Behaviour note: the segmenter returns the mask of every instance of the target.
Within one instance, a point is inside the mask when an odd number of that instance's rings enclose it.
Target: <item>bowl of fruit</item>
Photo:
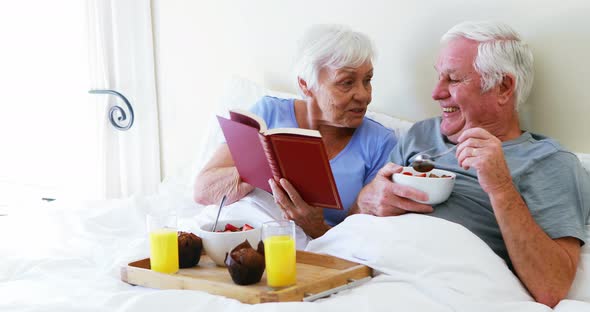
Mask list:
[[[199,235],[202,240],[204,249],[207,255],[219,266],[225,266],[225,255],[238,245],[248,240],[251,246],[257,246],[260,240],[260,233],[261,235],[260,225],[246,220],[219,220],[213,232],[214,223],[208,223],[201,226],[199,230]]]
[[[404,167],[402,173],[395,173],[392,178],[393,182],[412,187],[424,192],[428,195],[428,200],[417,202],[433,205],[439,204],[447,200],[453,189],[456,177],[455,173],[449,171],[438,169],[433,169],[430,171],[425,173],[416,171],[411,167]]]

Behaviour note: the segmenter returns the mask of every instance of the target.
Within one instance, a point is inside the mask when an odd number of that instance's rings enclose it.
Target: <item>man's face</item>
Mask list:
[[[481,87],[481,76],[475,69],[473,64],[477,54],[477,42],[460,37],[450,41],[441,51],[435,68],[438,73],[438,81],[432,93],[433,99],[439,102],[442,109],[442,115],[441,132],[448,137],[450,141],[456,142],[461,133],[467,129],[475,127],[481,127],[486,129],[495,128],[495,123],[499,122],[498,116],[499,110],[495,87],[482,94]]]

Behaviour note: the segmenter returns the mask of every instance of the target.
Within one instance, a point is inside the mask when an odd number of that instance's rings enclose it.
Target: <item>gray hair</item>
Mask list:
[[[515,78],[515,87],[516,105],[515,109],[518,110],[528,97],[533,84],[534,77],[533,56],[529,47],[525,42],[521,40],[519,34],[509,26],[505,24],[496,22],[484,21],[480,22],[468,21],[459,24],[453,27],[442,37],[441,42],[446,43],[458,37],[470,39],[479,42],[478,49],[478,53],[473,65],[475,69],[481,76],[481,86],[482,92],[486,92],[501,82],[505,73],[512,74]]]
[[[314,25],[306,32],[299,42],[295,60],[294,68],[296,76],[304,80],[307,84],[308,89],[312,89],[317,86],[320,70],[325,67],[335,68],[350,67],[355,68],[368,61],[372,61],[375,53],[372,42],[365,34],[354,31],[343,25]]]

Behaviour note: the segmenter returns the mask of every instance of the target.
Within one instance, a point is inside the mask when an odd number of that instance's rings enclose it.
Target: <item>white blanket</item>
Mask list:
[[[119,268],[129,262],[148,256],[148,244],[145,232],[145,214],[156,206],[181,206],[181,227],[190,228],[199,223],[198,217],[201,212],[187,199],[180,200],[175,197],[151,197],[114,201],[64,204],[56,202],[35,207],[0,218],[0,311],[163,311],[308,311],[549,311],[550,309],[533,301],[518,281],[495,254],[476,237],[458,225],[425,216],[411,215],[394,218],[377,218],[363,215],[351,217],[319,239],[313,241],[307,246],[310,251],[326,253],[372,266],[383,273],[364,285],[312,303],[277,303],[254,305],[246,305],[234,300],[197,291],[179,290],[156,290],[132,286],[120,281]],[[590,311],[590,303],[565,299],[557,308],[558,311]],[[585,280],[582,284],[588,289],[589,280]]]

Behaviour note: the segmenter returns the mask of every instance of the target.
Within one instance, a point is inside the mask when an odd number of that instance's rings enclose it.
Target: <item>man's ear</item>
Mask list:
[[[504,75],[501,82],[499,86],[499,103],[502,105],[509,103],[509,101],[513,98],[516,86],[516,82],[515,77],[511,74],[504,74]]]
[[[301,78],[299,76],[298,79],[298,83],[299,87],[305,96],[307,97],[311,96],[311,92],[307,85],[307,82]]]

